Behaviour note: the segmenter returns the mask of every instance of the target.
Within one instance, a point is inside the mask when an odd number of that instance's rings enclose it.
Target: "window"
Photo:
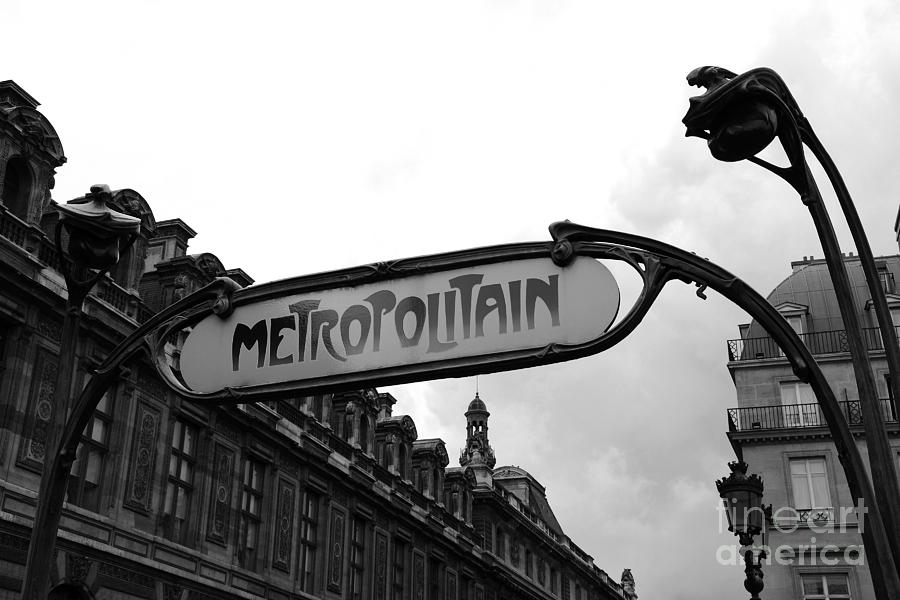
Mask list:
[[[844,574],[810,574],[801,576],[802,595],[803,600],[848,600],[851,598],[848,577]]]
[[[171,453],[163,509],[164,535],[173,541],[184,544],[188,537],[188,519],[193,489],[193,478],[196,459],[197,428],[181,420],[175,420],[171,446]]]
[[[503,561],[505,557],[505,535],[502,529],[497,528],[495,540],[495,554]]]
[[[24,158],[18,156],[8,160],[3,183],[2,197],[0,199],[10,212],[23,221],[27,220],[29,200],[32,188],[32,181],[31,170],[27,162]]]
[[[368,417],[364,414],[360,415],[359,436],[358,444],[363,453],[370,453],[369,440],[369,422]]]
[[[249,458],[245,460],[242,486],[241,513],[241,525],[239,529],[238,552],[239,563],[243,568],[254,569],[256,560],[260,525],[260,513],[263,493],[264,465],[256,460]]]
[[[428,600],[442,600],[442,565],[436,558],[428,558],[428,590],[429,588]]]
[[[783,318],[787,321],[788,325],[793,329],[796,334],[802,338],[804,333],[806,333],[805,328],[805,316],[802,314],[786,314],[782,313]],[[785,356],[783,351],[779,346],[778,352],[778,356],[782,357]]]
[[[462,574],[460,581],[460,593],[459,600],[470,600],[470,594],[471,580],[466,576]]]
[[[881,263],[876,265],[877,273],[882,289],[885,294],[893,294],[895,290],[894,287],[894,276],[887,268],[886,263]]]
[[[308,491],[305,496],[300,518],[300,587],[303,592],[314,593],[314,579],[316,558],[318,515],[318,496]]]
[[[559,591],[559,582],[558,573],[555,568],[550,568],[550,591],[554,596],[558,595]]]
[[[408,548],[407,544],[401,540],[397,539],[394,541],[392,563],[392,600],[405,600],[405,594]]]
[[[825,460],[822,456],[817,458],[798,458],[790,459],[790,469],[794,503],[794,508],[801,512],[801,520],[814,519],[829,519],[831,505]]]
[[[90,421],[84,429],[76,454],[76,459],[71,468],[67,491],[67,501],[74,504],[95,512],[100,511],[101,483],[103,481],[109,447],[109,439],[112,422],[111,405],[108,394],[104,394],[98,404]]]
[[[784,317],[785,319],[791,327],[798,335],[802,335],[805,333],[804,326],[804,319],[802,315],[789,315]]]
[[[408,464],[407,447],[403,440],[398,441],[400,445],[399,449],[398,468],[398,473],[403,480],[407,480],[409,476],[408,473]]]
[[[797,381],[781,382],[780,387],[783,423],[784,427],[810,427],[819,426],[823,424],[816,398],[810,385]]]
[[[361,600],[363,597],[363,589],[365,562],[365,536],[366,524],[364,520],[360,518],[354,518],[352,524],[350,563],[350,596],[351,600]]]
[[[343,414],[342,419],[342,436],[345,441],[350,442],[352,441],[353,431],[353,414],[348,410]]]
[[[530,550],[526,549],[524,553],[525,559],[525,573],[528,578],[533,578],[533,567],[532,554]]]

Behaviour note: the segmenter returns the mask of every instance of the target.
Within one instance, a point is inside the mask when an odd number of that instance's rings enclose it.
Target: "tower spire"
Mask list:
[[[462,450],[459,462],[461,466],[480,466],[492,469],[496,463],[494,452],[490,445],[488,437],[488,419],[490,415],[483,400],[481,398],[477,390],[476,395],[469,405],[465,415],[467,422],[467,434],[466,447]]]

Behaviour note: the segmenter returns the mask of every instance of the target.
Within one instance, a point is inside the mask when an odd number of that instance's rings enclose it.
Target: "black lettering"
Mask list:
[[[265,361],[267,342],[267,329],[265,320],[261,320],[251,327],[246,326],[242,323],[238,323],[234,330],[232,348],[232,371],[239,371],[239,363],[240,351],[242,346],[248,350],[252,350],[253,346],[258,346],[258,353],[257,368],[263,368]]]
[[[317,309],[321,300],[305,300],[289,305],[289,310],[293,313],[298,314],[298,357],[297,362],[303,362],[305,359],[305,352],[308,324],[309,313],[313,310]]]
[[[483,279],[483,274],[472,274],[455,277],[449,280],[450,286],[460,291],[463,328],[463,338],[467,340],[470,336],[470,330],[472,299],[472,291],[475,286],[481,283]]]
[[[357,304],[348,308],[341,316],[340,325],[341,336],[345,351],[348,356],[355,355],[362,353],[367,341],[372,322],[371,314],[367,307]],[[355,346],[350,339],[350,326],[353,321],[359,322],[361,329],[359,340]]]
[[[427,308],[428,316],[429,338],[428,353],[439,352],[450,350],[458,345],[455,341],[445,342],[438,341],[438,328],[440,293],[427,294]]]
[[[426,307],[424,301],[420,298],[414,296],[410,296],[401,300],[397,305],[394,318],[397,335],[403,348],[417,345],[423,332],[426,320]],[[407,336],[404,327],[404,321],[407,313],[412,313],[415,317],[415,324],[414,331],[412,336]]]
[[[444,292],[445,308],[445,315],[447,331],[447,337],[448,341],[455,341],[455,327],[456,305],[456,291],[452,290]]]
[[[396,297],[394,293],[388,290],[380,290],[364,299],[372,305],[374,318],[373,323],[373,351],[378,352],[380,348],[382,317],[395,308],[396,302]]]
[[[319,340],[321,331],[322,342],[326,350],[331,357],[338,361],[344,362],[346,359],[336,353],[331,337],[331,332],[334,327],[338,325],[339,319],[337,312],[331,309],[312,312],[311,319],[312,334],[311,341],[311,360],[316,360]]]
[[[512,324],[512,328],[513,332],[517,332],[521,331],[521,280],[514,280],[508,282],[509,287],[510,309]]]
[[[548,282],[534,278],[528,278],[526,284],[526,317],[528,329],[534,329],[534,317],[535,307],[538,297],[542,300],[550,312],[551,318],[552,326],[559,326],[558,279],[558,275],[550,275]]]
[[[504,335],[507,331],[507,324],[506,301],[504,295],[502,286],[499,284],[489,284],[479,288],[475,310],[476,326],[475,337],[484,337],[484,319],[494,311],[498,311],[499,325],[499,333]]]
[[[292,363],[293,357],[289,354],[283,358],[277,355],[279,346],[283,340],[281,331],[285,329],[295,330],[295,318],[293,314],[272,319],[270,325],[270,331],[269,342],[270,350],[269,365],[272,366],[288,364]]]

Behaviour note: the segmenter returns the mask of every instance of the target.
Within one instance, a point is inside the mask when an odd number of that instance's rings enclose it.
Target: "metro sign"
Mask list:
[[[619,309],[619,289],[610,271],[596,259],[580,256],[565,266],[557,266],[550,257],[550,244],[536,243],[494,247],[406,260],[299,278],[240,290],[234,294],[234,310],[226,319],[210,314],[192,326],[180,350],[178,376],[165,378],[193,396],[215,395],[227,390],[238,392],[307,392],[422,380],[517,368],[564,360],[566,349],[576,349],[603,336],[613,322]]]

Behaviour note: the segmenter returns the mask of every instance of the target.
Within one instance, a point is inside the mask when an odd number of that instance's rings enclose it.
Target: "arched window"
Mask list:
[[[405,480],[408,479],[407,464],[408,462],[407,457],[407,453],[406,444],[400,441],[399,456],[398,472],[401,478]]]
[[[432,475],[432,496],[437,500],[441,498],[441,494],[442,482],[441,480],[442,470],[440,467],[434,467]]]
[[[386,469],[390,469],[393,465],[393,461],[394,445],[399,443],[396,438],[388,443],[384,444],[383,451],[382,464]]]
[[[23,220],[27,220],[28,212],[28,203],[33,183],[30,167],[22,157],[13,157],[6,163],[6,170],[3,183],[2,202],[12,214]]]
[[[351,441],[353,432],[353,413],[348,411],[344,413],[343,422],[343,439],[347,441]]]
[[[322,421],[323,417],[323,404],[324,400],[322,395],[315,395],[312,399],[312,412],[314,416],[317,420]]]
[[[495,547],[494,552],[501,560],[505,558],[505,535],[502,529],[498,527],[496,531],[495,543]]]
[[[358,442],[362,451],[367,453],[370,451],[369,446],[369,423],[368,416],[364,414],[360,415],[359,434],[359,438]]]

